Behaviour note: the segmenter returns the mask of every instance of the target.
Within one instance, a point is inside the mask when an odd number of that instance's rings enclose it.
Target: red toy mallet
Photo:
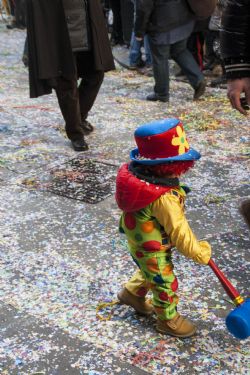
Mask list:
[[[221,283],[223,287],[227,294],[237,307],[226,317],[226,324],[229,331],[237,338],[241,339],[245,339],[250,336],[250,300],[249,298],[245,300],[243,298],[240,294],[226,277],[223,273],[218,267],[212,259],[210,259],[208,264],[211,268]]]

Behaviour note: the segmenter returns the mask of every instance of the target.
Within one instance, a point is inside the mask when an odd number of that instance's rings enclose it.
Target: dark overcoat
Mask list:
[[[71,80],[76,74],[76,69],[63,7],[61,0],[27,0],[27,28],[29,55],[29,71],[30,97],[32,98],[51,93],[52,89],[50,82],[61,75]],[[91,43],[93,59],[93,69],[106,72],[115,68],[113,58],[102,8],[99,0],[89,0],[89,22],[91,34]]]

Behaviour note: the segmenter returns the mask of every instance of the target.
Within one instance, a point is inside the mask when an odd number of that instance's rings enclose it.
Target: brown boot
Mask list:
[[[192,324],[192,322],[187,319],[183,318],[178,312],[175,317],[173,319],[169,320],[164,320],[158,319],[157,321],[156,330],[161,333],[170,335],[172,336],[184,338],[193,336],[194,335],[196,331],[196,327]]]
[[[136,296],[132,294],[125,288],[123,288],[123,290],[119,292],[117,296],[120,302],[123,304],[133,307],[137,313],[147,316],[151,315],[154,311],[152,304],[147,300],[143,297]]]

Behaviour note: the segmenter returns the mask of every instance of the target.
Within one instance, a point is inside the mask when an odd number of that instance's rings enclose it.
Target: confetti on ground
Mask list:
[[[0,375],[79,375],[148,374],[167,375],[172,374],[247,375],[249,371],[250,349],[249,340],[239,341],[231,336],[225,326],[225,317],[234,308],[209,268],[196,265],[178,253],[174,253],[175,271],[179,280],[179,311],[197,324],[198,332],[195,337],[183,340],[158,334],[155,330],[155,317],[148,318],[138,317],[128,306],[112,305],[121,286],[135,270],[126,248],[125,240],[118,232],[119,212],[109,185],[109,192],[97,204],[88,204],[78,199],[87,193],[83,175],[87,160],[94,160],[104,179],[111,181],[118,165],[129,160],[129,151],[134,147],[133,132],[138,125],[155,119],[178,116],[182,118],[192,146],[200,151],[203,157],[194,169],[185,177],[185,181],[192,189],[187,205],[187,216],[197,236],[209,240],[213,249],[213,257],[243,296],[249,297],[249,231],[238,211],[239,203],[249,195],[249,120],[231,109],[223,89],[209,87],[204,97],[198,102],[192,102],[192,89],[187,83],[171,79],[170,103],[149,103],[144,97],[153,90],[153,79],[121,68],[107,74],[96,103],[89,116],[96,130],[87,138],[91,150],[77,156],[66,137],[62,118],[54,94],[31,101],[28,97],[28,74],[21,61],[25,31],[7,30],[4,21],[0,21],[0,77],[0,213],[2,218],[0,226]],[[109,320],[98,319],[96,312],[99,305],[106,306],[100,313],[104,317],[111,315]],[[47,182],[53,185],[59,194],[52,194],[46,186]],[[70,186],[66,195],[66,186]]]

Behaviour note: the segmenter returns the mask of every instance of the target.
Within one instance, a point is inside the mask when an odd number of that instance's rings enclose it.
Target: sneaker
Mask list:
[[[198,100],[204,93],[206,89],[206,81],[203,79],[198,85],[194,91],[193,101],[194,100]]]
[[[155,93],[151,94],[146,97],[146,100],[151,101],[155,101],[168,102],[169,100],[170,99],[166,96],[162,96]]]
[[[158,319],[157,321],[156,330],[161,333],[166,334],[177,337],[184,338],[190,337],[194,335],[197,329],[193,323],[187,319],[183,318],[178,312],[175,317],[173,319],[169,320],[164,320]]]
[[[120,303],[133,307],[135,311],[139,314],[147,316],[152,315],[154,311],[153,307],[151,303],[143,297],[136,296],[131,293],[125,288],[123,288],[123,290],[119,292],[117,296]]]
[[[88,150],[88,145],[85,141],[84,138],[80,138],[82,139],[75,140],[71,140],[72,145],[74,150],[77,151],[84,151]]]
[[[91,134],[89,133],[93,132],[94,128],[92,124],[88,121],[86,120],[82,120],[81,125],[80,124],[82,131],[83,129],[83,134],[86,135]]]

